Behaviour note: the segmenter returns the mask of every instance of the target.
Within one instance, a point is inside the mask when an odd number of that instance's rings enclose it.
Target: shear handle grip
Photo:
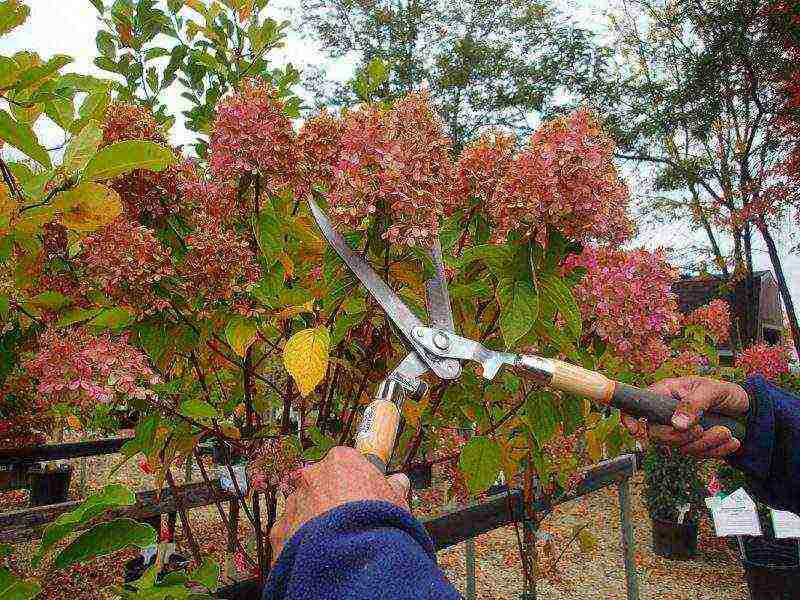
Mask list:
[[[521,365],[530,370],[532,365],[541,365],[535,374],[536,379],[557,389],[574,395],[586,397],[597,402],[617,408],[632,416],[646,419],[651,423],[663,425],[671,425],[671,419],[679,402],[674,398],[611,380],[599,373],[557,360],[547,359],[543,362],[533,357],[522,357]],[[728,428],[733,437],[743,441],[746,431],[744,423],[734,418],[714,413],[707,413],[701,416],[700,424],[705,430],[719,425]],[[546,367],[546,373],[542,368],[543,363]]]
[[[355,448],[365,456],[380,472],[385,474],[393,451],[400,420],[400,415],[397,405],[393,402],[383,399],[376,399],[366,408],[356,438]]]

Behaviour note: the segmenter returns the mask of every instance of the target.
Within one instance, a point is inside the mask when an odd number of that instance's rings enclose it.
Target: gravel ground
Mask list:
[[[555,555],[563,553],[555,571],[548,569],[540,578],[538,599],[624,599],[626,595],[616,489],[606,489],[560,507],[546,519],[541,530],[551,535]],[[636,555],[642,600],[747,600],[747,594],[742,571],[725,544],[713,538],[705,526],[701,536],[699,556],[694,560],[686,562],[667,560],[654,556],[650,548],[650,523],[640,499],[641,480],[632,481],[633,512],[635,525]],[[513,528],[507,527],[476,538],[477,570],[477,599],[518,599],[522,590],[522,577],[517,552],[517,539]],[[58,575],[38,573],[47,582],[42,599],[80,598],[84,600],[110,600],[114,597],[102,589],[113,583],[120,583],[121,566],[134,552],[128,552]],[[217,521],[214,507],[191,511],[192,524],[204,550],[224,561],[224,528]],[[439,560],[448,577],[463,594],[465,587],[464,544],[440,553]],[[133,463],[122,468],[116,477],[137,489],[153,488],[152,478],[141,474]],[[109,458],[94,458],[87,461],[86,487],[90,490],[102,487],[106,481],[92,475],[104,473]],[[575,529],[585,524],[597,542],[592,549],[581,549],[577,543],[567,545]],[[23,492],[0,493],[0,510],[25,507],[27,494]],[[36,544],[21,544],[14,548],[14,565],[27,572],[27,559],[35,552]],[[73,478],[72,498],[78,498],[78,475]],[[178,546],[186,548],[178,531]],[[242,532],[246,537],[246,526],[242,524]]]

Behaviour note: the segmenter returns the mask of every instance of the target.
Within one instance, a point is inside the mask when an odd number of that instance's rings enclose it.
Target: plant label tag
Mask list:
[[[762,533],[755,504],[744,489],[740,488],[726,498],[718,499],[708,503],[711,510],[717,536],[722,537],[741,535],[761,536]]]
[[[771,509],[771,514],[773,529],[776,538],[800,538],[800,516],[790,512]]]

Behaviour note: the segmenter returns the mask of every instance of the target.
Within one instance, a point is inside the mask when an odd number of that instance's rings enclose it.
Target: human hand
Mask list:
[[[733,438],[729,429],[720,425],[706,430],[696,423],[703,412],[713,412],[734,417],[744,415],[748,410],[750,405],[748,395],[740,385],[701,377],[684,377],[663,380],[650,387],[651,391],[677,398],[679,403],[672,418],[672,426],[649,425],[649,436],[656,442],[679,448],[682,453],[704,458],[720,458],[737,451],[742,441]],[[635,418],[623,414],[623,422],[632,434],[636,435],[642,432],[640,424]]]
[[[410,486],[409,478],[404,474],[396,474],[386,478],[355,449],[347,447],[333,447],[322,461],[294,472],[290,484],[294,489],[287,499],[284,512],[274,525],[270,533],[274,562],[280,554],[286,542],[308,521],[332,509],[349,502],[369,500],[387,501],[408,510],[407,497]]]

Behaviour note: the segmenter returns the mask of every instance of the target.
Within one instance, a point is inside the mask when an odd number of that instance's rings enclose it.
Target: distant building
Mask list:
[[[782,341],[784,326],[784,316],[777,283],[771,271],[758,271],[748,278],[734,280],[720,276],[685,276],[674,283],[672,288],[678,299],[680,313],[687,313],[716,299],[722,299],[728,302],[731,311],[732,323],[730,340],[719,348],[721,358],[725,363],[733,360],[737,348],[746,347],[759,342],[763,342],[774,345]]]

